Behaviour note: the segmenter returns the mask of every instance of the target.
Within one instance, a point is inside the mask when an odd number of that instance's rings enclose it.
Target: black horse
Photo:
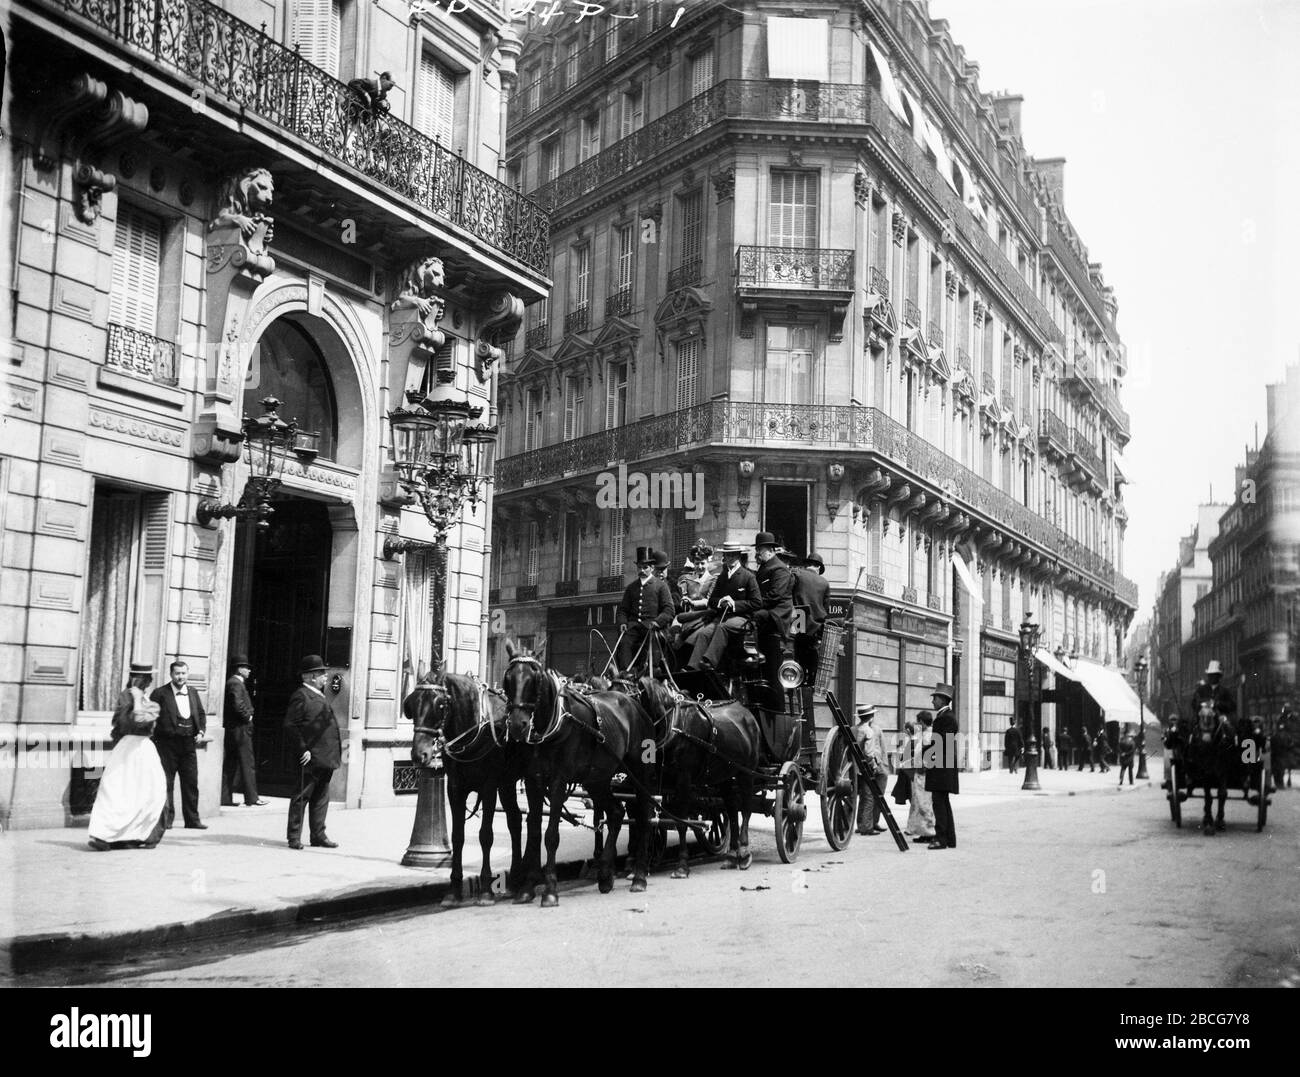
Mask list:
[[[651,802],[647,782],[654,741],[653,724],[644,709],[633,699],[621,693],[579,690],[531,656],[521,653],[507,642],[509,661],[503,680],[510,740],[528,748],[525,779],[529,810],[524,865],[528,875],[524,890],[515,896],[516,904],[531,901],[539,882],[543,887],[542,908],[559,905],[555,863],[565,794],[570,783],[581,783],[596,809],[609,824],[598,868],[598,887],[603,894],[612,891],[615,850],[625,811],[611,789],[616,774],[625,773],[636,792],[635,871],[632,892],[642,892],[647,886],[647,841],[651,815]],[[544,797],[551,805],[546,834],[547,861],[543,873],[540,860],[541,824]]]
[[[747,869],[752,862],[747,835],[756,769],[759,763],[761,736],[757,720],[748,709],[736,702],[707,704],[691,699],[668,684],[644,676],[637,685],[660,732],[664,785],[674,790],[666,805],[681,820],[694,811],[693,789],[701,785],[720,792],[729,825],[729,860],[722,865],[727,869]],[[679,860],[671,878],[687,878],[690,873],[686,841],[687,825],[678,822]]]
[[[1204,788],[1204,813],[1202,829],[1207,834],[1226,829],[1224,814],[1228,786],[1237,782],[1240,769],[1240,759],[1234,724],[1207,700],[1201,703],[1195,721],[1179,722],[1178,733],[1186,766],[1186,785],[1189,791],[1197,787]],[[1218,795],[1217,816],[1212,816],[1211,799],[1216,789]]]
[[[433,766],[439,757],[445,762],[452,828],[452,888],[441,904],[453,908],[463,900],[462,854],[464,845],[467,797],[471,791],[477,793],[482,812],[479,834],[482,857],[478,906],[492,905],[496,898],[490,855],[494,837],[493,821],[498,795],[505,813],[512,844],[511,866],[505,890],[517,893],[522,869],[521,843],[522,815],[517,799],[516,785],[522,776],[525,753],[519,746],[506,743],[504,697],[469,677],[446,673],[441,679],[428,673],[403,701],[403,713],[415,724],[411,754],[412,762],[421,767]]]

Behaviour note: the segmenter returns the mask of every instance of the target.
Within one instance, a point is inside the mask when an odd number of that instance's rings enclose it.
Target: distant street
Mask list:
[[[699,864],[688,881],[670,880],[667,867],[654,874],[647,894],[632,895],[622,877],[610,896],[585,881],[562,888],[560,908],[471,907],[438,914],[400,914],[134,959],[81,981],[162,986],[656,985],[811,984],[833,986],[1093,986],[1184,987],[1300,985],[1300,907],[1295,898],[1300,859],[1300,790],[1276,794],[1265,833],[1256,834],[1254,809],[1237,799],[1227,805],[1228,832],[1208,837],[1188,825],[1174,829],[1161,790],[1154,788],[994,801],[956,797],[958,850],[897,852],[889,836],[858,837],[843,854],[831,853],[817,826],[795,866],[777,862],[769,819],[753,819],[755,865],[744,874]]]

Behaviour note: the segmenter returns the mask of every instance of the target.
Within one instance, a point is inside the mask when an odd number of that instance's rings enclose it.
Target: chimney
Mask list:
[[[1060,205],[1064,206],[1064,196],[1063,192],[1065,157],[1056,157],[1045,159],[1034,159],[1034,167],[1043,178],[1048,189]]]
[[[1020,132],[1021,107],[1024,99],[1022,95],[999,94],[994,96],[993,103],[994,109],[1000,124],[1008,126],[1014,135],[1019,136]]]

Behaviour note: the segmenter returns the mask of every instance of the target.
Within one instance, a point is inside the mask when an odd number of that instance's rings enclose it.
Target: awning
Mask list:
[[[967,590],[978,607],[983,605],[982,591],[975,582],[968,566],[963,558],[954,551],[951,558],[953,567],[957,573],[960,581]]]
[[[788,18],[769,16],[767,20],[767,33],[769,78],[829,82],[829,25],[827,19],[805,18]]]
[[[1043,648],[1035,652],[1036,658],[1058,675],[1078,681],[1102,710],[1107,722],[1139,724],[1142,720],[1139,700],[1133,689],[1118,671],[1085,659],[1078,659],[1072,668],[1065,667]]]
[[[961,192],[965,206],[976,216],[985,219],[987,215],[973,178],[969,170],[960,159],[954,157],[953,162],[962,180],[963,191]]]
[[[959,193],[953,175],[952,161],[944,144],[940,127],[927,117],[923,117],[925,140],[926,144],[935,156],[936,166],[941,176],[955,193]]]
[[[897,85],[894,80],[886,58],[873,42],[868,41],[868,46],[880,78],[882,98],[889,109],[901,120],[905,123],[909,122]]]
[[[914,140],[921,148],[926,148],[926,122],[923,110],[918,99],[907,90],[902,90],[902,95],[911,114],[911,132]]]

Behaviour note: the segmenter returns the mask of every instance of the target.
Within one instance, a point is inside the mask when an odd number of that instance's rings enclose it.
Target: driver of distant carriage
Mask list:
[[[1208,664],[1203,680],[1198,683],[1192,695],[1191,708],[1193,721],[1198,717],[1200,707],[1203,702],[1209,702],[1221,716],[1231,719],[1236,712],[1236,702],[1232,693],[1222,685],[1222,669],[1219,660],[1211,660]]]
[[[787,564],[778,553],[780,542],[774,534],[762,531],[755,538],[755,550],[760,566],[756,576],[762,598],[761,607],[752,614],[757,631],[757,644],[764,657],[764,678],[773,694],[772,702],[775,707],[780,707],[779,671],[784,657],[784,642],[789,639],[793,608],[793,576]]]
[[[748,548],[740,544],[726,543],[719,549],[723,559],[723,569],[714,584],[707,600],[703,624],[687,638],[692,645],[689,669],[715,668],[720,665],[730,643],[743,635],[750,614],[762,605],[762,596],[755,575],[743,563]]]
[[[619,669],[628,670],[637,661],[645,661],[647,655],[639,653],[651,630],[664,630],[671,621],[674,613],[674,604],[668,584],[655,574],[656,552],[649,547],[638,547],[636,557],[638,578],[626,587],[617,615],[617,622],[621,626],[616,658]]]

